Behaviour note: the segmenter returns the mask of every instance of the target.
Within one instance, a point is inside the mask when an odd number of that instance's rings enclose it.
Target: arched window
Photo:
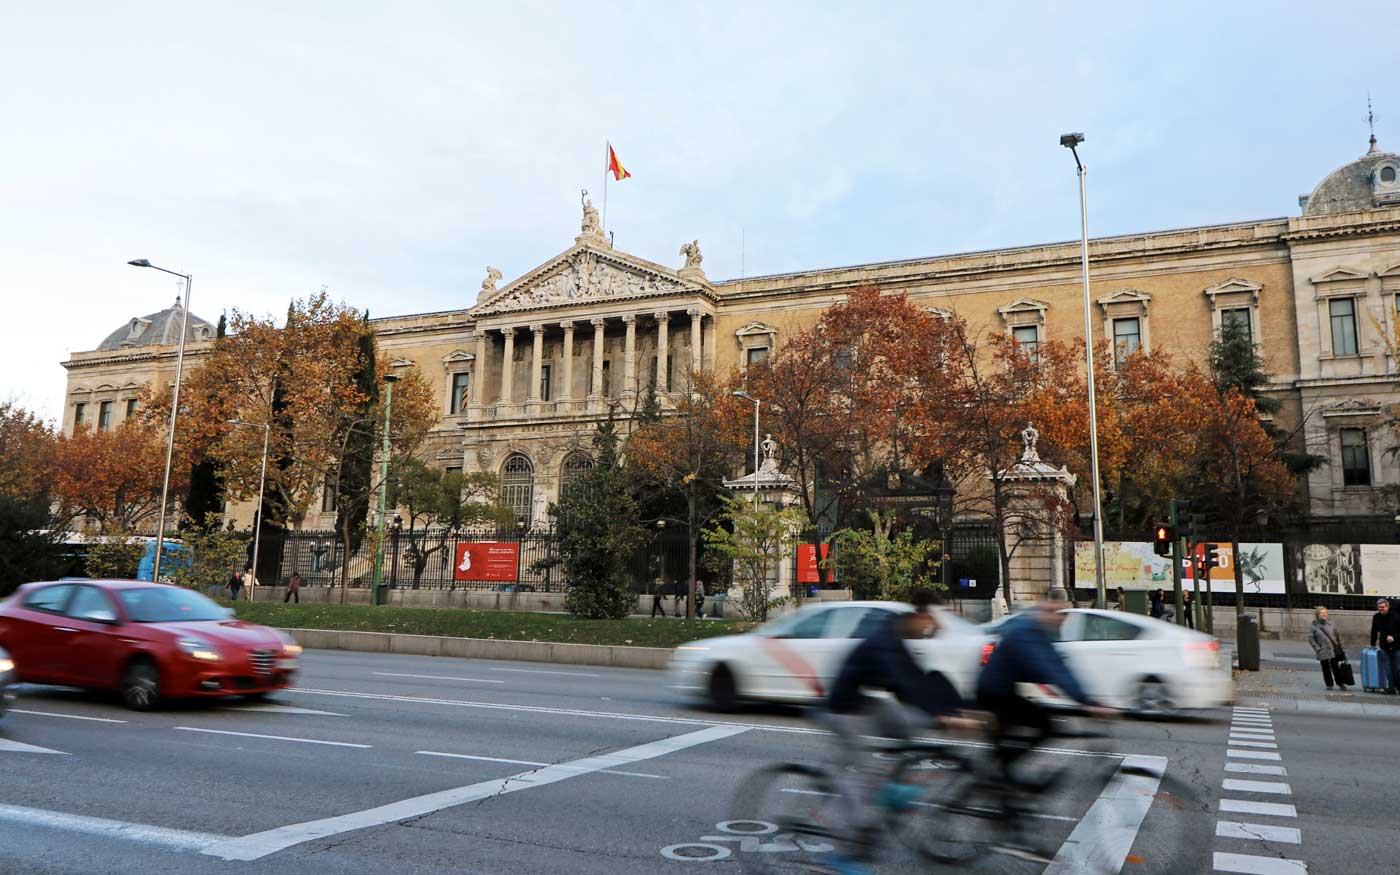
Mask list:
[[[560,492],[561,496],[571,483],[594,466],[593,460],[584,453],[576,452],[566,457],[561,468],[560,479]]]
[[[510,456],[506,461],[502,470],[501,483],[501,495],[503,503],[513,511],[517,519],[529,520],[532,509],[534,472],[532,462],[525,456],[518,453]]]

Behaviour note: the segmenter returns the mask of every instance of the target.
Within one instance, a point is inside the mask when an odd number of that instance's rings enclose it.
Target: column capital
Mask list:
[[[620,317],[622,322],[627,325],[633,325],[636,319],[636,314],[625,314]]]
[[[697,307],[691,307],[686,310],[686,314],[693,320],[703,317],[704,311]]]
[[[561,320],[558,324],[564,331],[572,331],[576,328],[575,320],[570,319],[568,320]]]
[[[533,323],[528,326],[530,331],[537,336],[541,335],[545,330],[544,324],[540,323]]]
[[[503,327],[492,329],[500,332],[504,338],[513,338],[518,328],[514,326],[509,326],[507,327]]]
[[[593,317],[589,319],[590,324],[596,329],[601,329],[604,327],[606,320],[604,317]]]
[[[670,313],[667,311],[657,311],[652,314],[654,319],[659,323],[666,323],[669,319]]]

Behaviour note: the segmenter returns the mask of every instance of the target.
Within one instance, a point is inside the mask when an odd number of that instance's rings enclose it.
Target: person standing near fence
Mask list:
[[[661,577],[656,577],[653,584],[651,617],[655,618],[658,612],[660,613],[663,618],[667,617],[664,605],[664,594],[663,589],[664,583]]]
[[[239,600],[243,584],[242,579],[236,570],[231,572],[230,578],[227,584],[231,601],[235,602]]]
[[[1377,601],[1377,612],[1373,617],[1370,633],[1370,646],[1379,648],[1378,658],[1386,664],[1388,673],[1386,694],[1397,694],[1397,670],[1400,670],[1400,617],[1392,610],[1389,599],[1383,598]]]
[[[697,578],[695,585],[694,600],[695,598],[695,616],[697,619],[703,617],[703,606],[705,598],[705,591],[703,581]]]
[[[1343,682],[1343,677],[1337,670],[1339,663],[1345,660],[1345,654],[1335,627],[1329,621],[1327,608],[1321,606],[1315,610],[1315,618],[1309,631],[1309,642],[1319,662],[1327,690],[1333,689],[1335,680],[1335,686],[1345,693],[1347,687]]]
[[[248,566],[242,578],[243,588],[247,592],[247,597],[250,602],[253,600],[253,589],[258,585],[252,567]]]
[[[284,604],[292,600],[299,605],[299,590],[301,586],[302,580],[299,572],[293,572],[289,580],[288,585],[284,599]]]

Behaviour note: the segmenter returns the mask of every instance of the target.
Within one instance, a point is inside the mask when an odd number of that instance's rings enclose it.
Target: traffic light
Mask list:
[[[1164,524],[1157,524],[1154,529],[1154,551],[1156,555],[1163,556],[1169,556],[1172,552],[1172,545],[1175,540],[1174,530],[1171,526]]]
[[[1221,567],[1218,544],[1213,543],[1208,543],[1204,545],[1203,565],[1208,569]]]

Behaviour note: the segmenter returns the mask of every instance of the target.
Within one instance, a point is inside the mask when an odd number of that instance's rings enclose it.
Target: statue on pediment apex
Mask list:
[[[581,193],[583,212],[581,231],[583,235],[602,235],[601,225],[598,212],[587,196],[588,192],[585,188]]]
[[[683,244],[679,250],[679,254],[685,257],[685,261],[684,268],[689,269],[693,268],[697,269],[701,267],[703,257],[697,239],[690,242]]]
[[[503,277],[502,273],[499,269],[488,266],[486,278],[482,282],[477,298],[478,301],[483,301],[495,295],[497,291],[497,282]]]

